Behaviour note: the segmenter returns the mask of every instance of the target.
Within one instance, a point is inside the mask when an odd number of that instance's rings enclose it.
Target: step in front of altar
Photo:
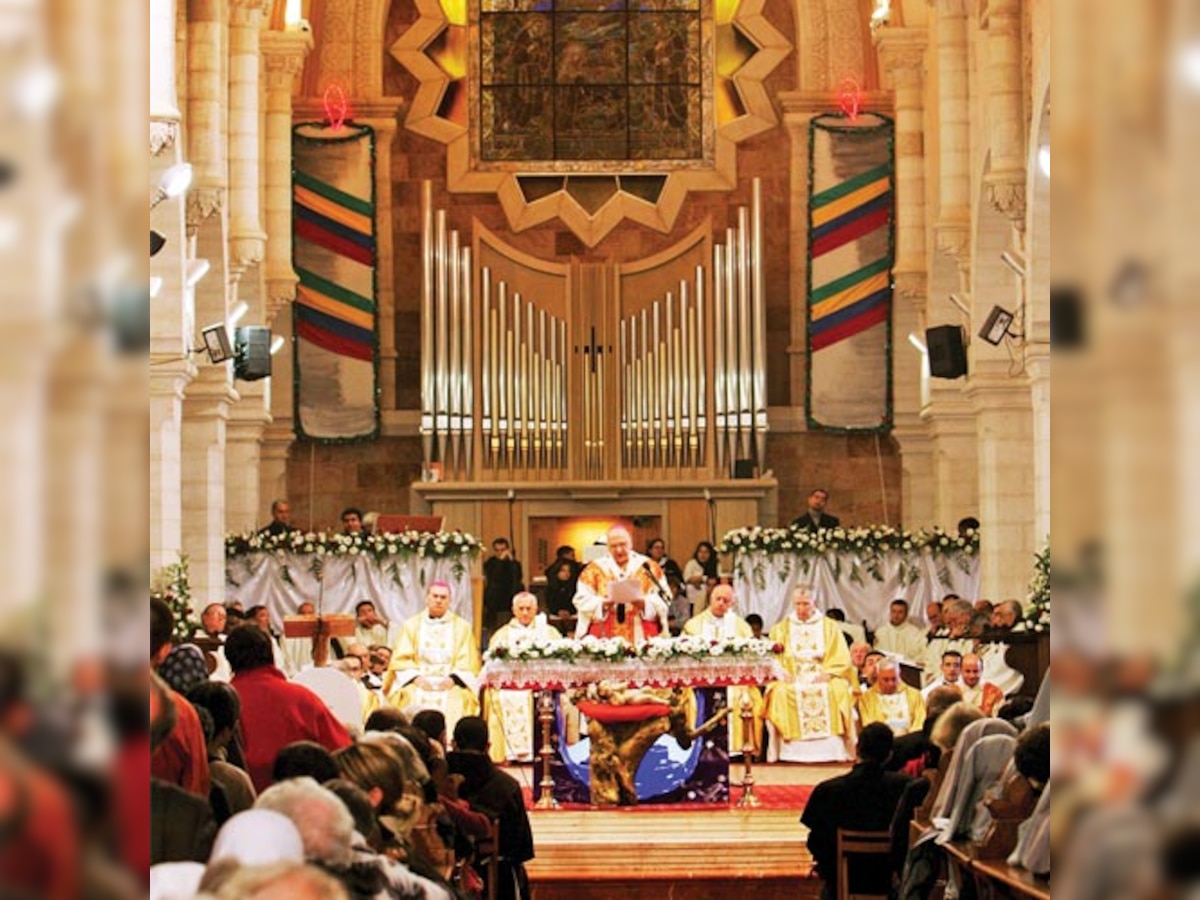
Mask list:
[[[742,810],[722,808],[709,811],[668,812],[640,812],[635,809],[530,811],[537,857],[526,865],[537,900],[553,900],[558,897],[600,897],[630,894],[639,895],[635,885],[645,883],[648,896],[664,897],[664,882],[693,882],[694,889],[674,897],[722,896],[717,882],[752,879],[775,882],[793,898],[804,885],[818,884],[813,896],[819,891],[819,883],[808,878],[813,864],[805,843],[806,831],[798,822],[797,810]]]

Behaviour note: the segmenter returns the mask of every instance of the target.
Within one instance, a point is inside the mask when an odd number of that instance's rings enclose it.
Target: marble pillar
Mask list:
[[[231,264],[235,281],[243,271],[262,262],[265,239],[260,216],[261,166],[260,153],[260,31],[262,23],[262,0],[229,0],[229,122],[228,145],[229,177],[229,237],[231,248]]]

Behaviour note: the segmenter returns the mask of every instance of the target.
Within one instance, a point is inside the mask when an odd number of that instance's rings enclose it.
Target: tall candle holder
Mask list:
[[[553,694],[548,688],[538,694],[538,717],[541,727],[541,746],[539,751],[542,767],[542,777],[539,783],[540,795],[535,805],[535,809],[556,809],[559,805],[554,797],[554,783],[551,773],[551,762],[553,751],[551,740],[551,725],[554,715]]]
[[[744,767],[744,774],[742,783],[743,793],[736,805],[739,808],[758,808],[762,803],[754,793],[754,778],[752,772],[752,760],[754,753],[753,728],[753,701],[747,692],[743,696],[739,705],[739,714],[742,722],[744,738],[742,750]]]

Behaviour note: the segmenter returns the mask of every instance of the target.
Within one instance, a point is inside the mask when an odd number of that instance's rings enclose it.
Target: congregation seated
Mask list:
[[[769,761],[839,761],[852,759],[855,733],[852,711],[851,684],[857,680],[846,642],[838,625],[815,608],[810,587],[802,585],[795,588],[792,595],[793,611],[770,630],[770,639],[783,647],[780,661],[789,679],[768,684],[765,698],[768,726],[771,735]]]
[[[816,872],[823,881],[822,899],[838,897],[836,854],[838,829],[862,831],[886,831],[892,821],[902,794],[910,781],[909,777],[884,770],[893,746],[894,737],[890,728],[882,723],[866,725],[859,736],[855,765],[849,773],[821,782],[814,788],[801,817],[801,822],[809,828],[807,846],[814,859]],[[866,882],[855,885],[855,893],[887,894],[891,883],[890,867],[882,857],[877,864],[858,864],[853,873],[854,879]]]

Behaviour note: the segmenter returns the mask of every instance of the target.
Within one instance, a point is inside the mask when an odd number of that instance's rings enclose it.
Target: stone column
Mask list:
[[[1032,415],[1029,386],[1023,379],[1015,379],[1005,375],[980,374],[972,376],[965,392],[975,414],[978,440],[979,512],[982,528],[980,553],[982,577],[980,597],[995,601],[1011,598],[1023,598],[1032,569],[1032,556],[1038,544],[1033,533],[1034,488],[1031,463],[1033,456]]]
[[[1026,127],[1024,110],[1021,41],[1021,0],[991,0],[981,6],[981,26],[986,29],[987,51],[987,66],[984,81],[987,93],[986,119],[990,165],[985,178],[991,203],[1019,229],[1024,229],[1026,194],[1025,187]]]
[[[968,65],[967,18],[963,0],[930,0],[936,8],[936,59],[938,92],[936,114],[938,126],[938,162],[939,176],[937,189],[938,207],[935,228],[937,248],[954,256],[962,266],[969,251],[970,210],[970,119]]]
[[[922,412],[933,444],[934,520],[948,528],[965,516],[979,516],[979,480],[977,458],[977,434],[975,417],[971,405],[962,394],[961,383],[930,379],[929,401]]]
[[[395,137],[397,105],[370,104],[356,120],[375,129],[375,223],[377,248],[377,305],[379,321],[379,373],[381,410],[394,410],[396,406],[396,363],[395,308],[393,258],[393,246],[392,145]]]
[[[1025,363],[1028,376],[1033,419],[1032,424],[1033,474],[1034,490],[1034,539],[1039,547],[1049,538],[1051,526],[1051,386],[1050,373],[1051,369],[1050,348],[1048,344],[1029,344],[1025,350]]]
[[[266,80],[264,202],[265,222],[268,235],[265,264],[266,292],[266,321],[271,322],[277,313],[294,300],[297,277],[292,266],[292,139],[292,94],[296,75],[302,70],[305,58],[314,44],[309,31],[265,31],[261,37]]]
[[[229,0],[229,238],[234,282],[247,269],[262,262],[265,238],[261,225],[259,200],[261,184],[259,114],[260,68],[260,36],[263,0]]]
[[[922,413],[922,361],[903,351],[909,333],[923,334],[925,305],[927,301],[924,124],[924,72],[927,38],[924,29],[888,27],[877,28],[874,37],[885,81],[893,86],[895,109],[895,208],[896,230],[892,324],[894,340],[893,378],[894,436],[900,445],[902,462],[902,523],[909,528],[936,525],[933,469],[933,446]]]
[[[151,0],[149,20],[149,90],[150,142],[152,154],[157,154],[175,141],[178,133],[180,114],[177,103],[175,69],[175,38],[176,16],[175,0]]]
[[[193,596],[198,605],[224,599],[224,536],[226,529],[226,424],[237,395],[229,383],[225,366],[204,368],[188,387],[183,401],[181,498],[183,515],[182,522],[183,549],[190,556]]]
[[[778,96],[783,108],[783,120],[791,142],[790,166],[789,245],[792,249],[790,256],[791,309],[790,338],[788,349],[791,405],[799,410],[796,422],[805,421],[805,401],[807,386],[807,360],[806,321],[807,297],[805,293],[808,274],[807,255],[809,203],[808,169],[809,165],[809,125],[813,117],[825,109],[833,108],[831,92],[798,92],[781,92]]]
[[[227,34],[217,0],[191,0],[189,5],[188,36],[188,96],[187,103],[188,125],[187,133],[188,157],[194,168],[194,180],[188,196],[188,230],[194,232],[201,221],[220,209],[228,182],[225,140],[226,86],[225,55],[222,51],[226,42]]]

